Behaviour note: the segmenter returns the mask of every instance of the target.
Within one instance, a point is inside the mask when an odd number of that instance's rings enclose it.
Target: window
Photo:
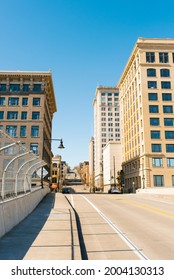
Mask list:
[[[167,158],[167,166],[170,167],[174,167],[174,158]]]
[[[105,103],[105,97],[101,97],[101,103]]]
[[[30,145],[30,150],[33,151],[34,154],[38,154],[38,144],[33,144],[32,142]]]
[[[165,139],[174,139],[174,131],[165,131]]]
[[[26,126],[21,126],[20,129],[20,137],[26,137]]]
[[[147,76],[150,77],[156,77],[156,69],[147,69]]]
[[[167,82],[164,81],[162,82],[161,83],[161,88],[164,89],[171,89],[171,82],[167,81],[169,82],[165,81]]]
[[[21,118],[22,120],[26,120],[27,118],[27,112],[23,112],[25,111],[21,112]]]
[[[33,87],[33,91],[36,92],[41,92],[41,84],[34,84]]]
[[[1,120],[4,119],[4,111],[0,111],[0,118]]]
[[[158,100],[158,94],[156,93],[149,93],[148,96],[149,97],[149,101],[154,100]]]
[[[149,108],[149,112],[152,113],[158,113],[159,112],[158,107],[158,105],[150,105]]]
[[[162,100],[165,101],[172,101],[172,94],[170,93],[162,93]]]
[[[17,97],[9,97],[8,101],[8,105],[11,106],[18,106],[19,104],[19,98]]]
[[[152,165],[155,167],[159,167],[163,166],[163,163],[162,158],[152,158]]]
[[[108,96],[112,96],[112,93],[108,93]]]
[[[161,152],[162,151],[161,148],[161,144],[152,144],[152,152]]]
[[[155,53],[153,52],[146,52],[146,62],[153,63],[155,62]]]
[[[105,96],[105,93],[101,93],[101,96]]]
[[[155,126],[159,126],[160,125],[160,121],[159,118],[150,118],[150,125]]]
[[[173,106],[165,106],[167,105],[163,106],[163,113],[173,113]]]
[[[0,84],[0,90],[1,92],[5,92],[6,90],[6,84]]]
[[[120,94],[118,93],[114,93],[114,96],[118,96]]]
[[[159,187],[164,186],[164,176],[162,175],[156,175],[152,176],[154,177],[154,185],[155,187]]]
[[[29,84],[23,84],[23,91],[25,92],[29,92]]]
[[[168,69],[160,69],[160,73],[161,77],[169,77],[170,75],[170,70]]]
[[[160,52],[159,55],[159,62],[162,63],[168,63],[168,53],[166,52]]]
[[[5,97],[0,97],[0,106],[4,106],[5,104]]]
[[[22,98],[22,106],[28,106],[28,98]]]
[[[174,126],[174,118],[164,118],[164,126]]]
[[[173,154],[174,150],[174,144],[166,144],[166,152],[172,152]]]
[[[148,81],[148,88],[152,88],[151,89],[155,88],[156,90],[157,86],[157,82],[155,81]]]
[[[7,114],[7,119],[14,120],[14,119],[18,119],[18,112],[14,111],[8,111]]]
[[[6,126],[6,133],[11,136],[14,137],[18,136],[17,135],[17,126]]]
[[[40,118],[40,112],[32,112],[32,119],[35,120],[39,120]]]
[[[39,135],[39,126],[31,126],[31,137],[38,137]]]
[[[151,139],[160,139],[160,131],[151,131]]]
[[[33,106],[40,106],[40,98],[33,98]]]
[[[20,92],[20,84],[10,84],[10,92]]]

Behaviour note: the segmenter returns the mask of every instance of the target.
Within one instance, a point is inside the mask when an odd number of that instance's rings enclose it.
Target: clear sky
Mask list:
[[[88,159],[88,151],[89,141],[93,133],[93,100],[95,96],[96,87],[100,85],[107,86],[115,86],[119,79],[125,66],[138,37],[153,38],[174,38],[174,4],[173,0],[163,1],[159,0],[133,1],[128,0],[124,1],[116,0],[0,0],[0,70],[24,70],[43,71],[52,70],[55,94],[58,110],[54,117],[52,138],[63,138],[65,150],[57,150],[58,143],[54,140],[52,144],[54,154],[61,154],[63,158],[72,168],[82,162]]]

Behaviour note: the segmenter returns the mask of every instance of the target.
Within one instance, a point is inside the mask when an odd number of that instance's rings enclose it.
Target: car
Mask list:
[[[70,193],[70,189],[68,188],[62,188],[62,193]]]
[[[121,192],[118,188],[114,187],[112,189],[111,187],[108,191],[108,193],[115,194],[121,194]]]

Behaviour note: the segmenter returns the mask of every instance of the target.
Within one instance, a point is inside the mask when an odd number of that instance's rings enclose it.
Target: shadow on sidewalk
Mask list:
[[[55,193],[49,193],[39,204],[28,217],[27,217],[16,226],[13,229],[0,239],[0,260],[22,260],[33,242],[41,230],[45,223],[48,218],[48,216],[54,206],[55,198]]]

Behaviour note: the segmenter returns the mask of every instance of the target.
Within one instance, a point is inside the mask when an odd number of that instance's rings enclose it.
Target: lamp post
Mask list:
[[[63,140],[61,139],[50,139],[44,138],[43,143],[42,155],[42,159],[44,159],[44,142],[47,141],[59,141],[60,143],[58,147],[60,149],[64,149],[65,148],[63,144]],[[42,165],[41,174],[41,186],[43,189],[43,168],[44,168]]]

